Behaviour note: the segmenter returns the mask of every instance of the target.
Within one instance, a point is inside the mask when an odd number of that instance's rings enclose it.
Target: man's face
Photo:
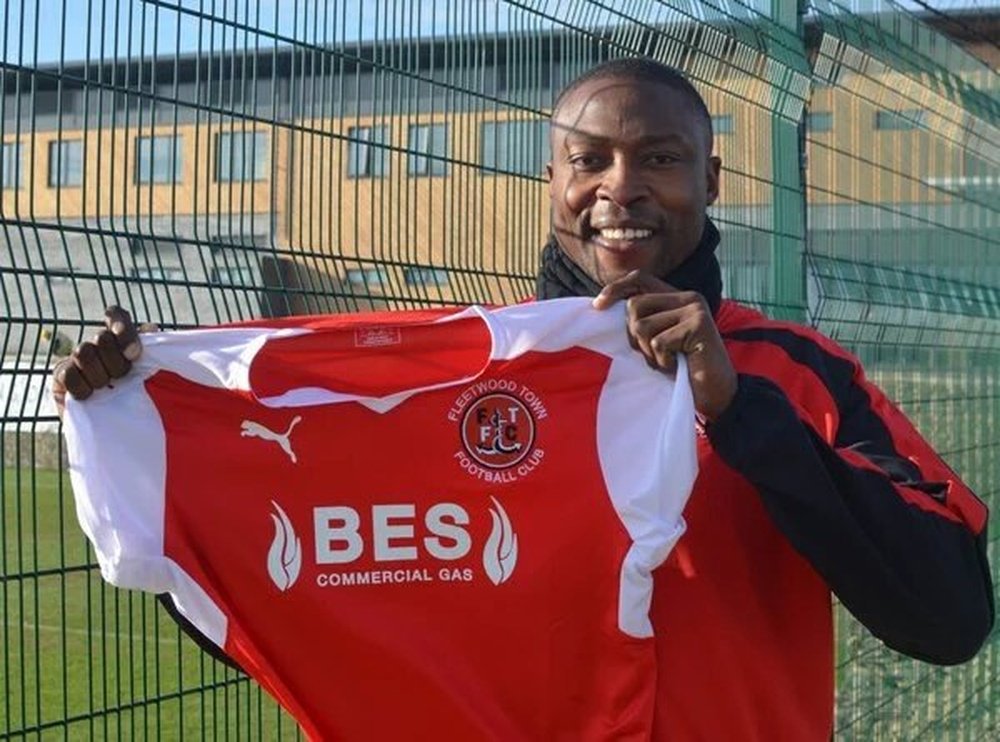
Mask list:
[[[696,249],[704,226],[706,207],[718,197],[720,159],[711,156],[707,124],[684,95],[661,83],[609,78],[589,81],[571,93],[556,112],[552,124],[552,160],[548,165],[553,227],[557,241],[570,258],[602,286],[637,268],[662,278],[685,260]]]

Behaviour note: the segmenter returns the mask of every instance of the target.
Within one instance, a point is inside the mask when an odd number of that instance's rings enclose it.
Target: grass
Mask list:
[[[994,633],[975,661],[955,668],[941,668],[911,660],[886,649],[842,609],[838,609],[837,739],[864,742],[875,740],[1000,740],[1000,638]]]
[[[23,739],[225,739],[270,739],[295,736],[296,726],[249,679],[212,661],[177,629],[151,596],[111,588],[102,581],[75,517],[68,481],[60,472],[4,469],[0,505],[0,617],[0,738]]]

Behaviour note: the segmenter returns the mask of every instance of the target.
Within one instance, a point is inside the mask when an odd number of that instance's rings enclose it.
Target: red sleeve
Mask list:
[[[804,328],[773,323],[724,334],[739,377],[739,390],[731,406],[707,430],[716,452],[754,485],[777,527],[826,580],[845,606],[876,635],[894,649],[921,659],[948,665],[972,658],[992,627],[994,615],[992,581],[986,554],[986,507],[928,445],[898,409],[864,377],[859,362],[829,341]]]

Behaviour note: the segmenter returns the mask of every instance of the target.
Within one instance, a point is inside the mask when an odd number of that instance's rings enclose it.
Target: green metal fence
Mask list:
[[[993,507],[991,558],[997,568],[996,515],[1000,498],[1000,186],[997,175],[1000,134],[997,75],[959,45],[949,42],[887,3],[872,3],[873,14],[847,18],[833,2],[815,2],[813,89],[806,132],[808,225],[806,256],[817,300],[810,305],[812,321],[862,357],[869,374],[901,405],[952,466],[964,475]],[[840,616],[838,729],[845,739],[1000,739],[1000,658],[995,640],[972,665],[949,671],[897,659],[845,616]],[[982,17],[969,16],[969,36],[987,25]],[[848,117],[857,127],[846,137],[839,123]]]
[[[728,294],[777,316],[809,320],[859,354],[874,378],[997,512],[1000,495],[1000,86],[997,73],[998,4],[869,1],[515,0],[0,0],[0,330],[0,426],[4,467],[0,500],[0,738],[277,738],[297,735],[295,725],[246,677],[208,661],[149,597],[106,588],[75,520],[56,419],[44,387],[54,357],[97,328],[106,304],[121,303],[141,318],[172,328],[263,316],[473,302],[511,302],[530,295],[548,217],[543,169],[547,145],[545,115],[560,87],[594,62],[641,53],[688,70],[709,102],[724,163],[723,195],[713,214],[723,233],[722,260]],[[838,608],[838,737],[845,739],[1000,739],[1000,652],[994,640],[967,666],[945,670],[902,659],[881,647]]]

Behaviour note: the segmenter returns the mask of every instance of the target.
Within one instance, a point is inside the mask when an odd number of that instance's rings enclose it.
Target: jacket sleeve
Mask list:
[[[740,374],[737,394],[729,408],[707,428],[708,436],[717,454],[755,486],[776,526],[826,581],[847,609],[889,647],[915,658],[939,664],[957,664],[974,657],[994,622],[993,586],[986,551],[987,508],[941,460],[898,409],[864,377],[859,363],[848,355],[817,347],[809,366],[829,393],[830,413],[819,415],[792,401],[778,385],[762,375]]]

